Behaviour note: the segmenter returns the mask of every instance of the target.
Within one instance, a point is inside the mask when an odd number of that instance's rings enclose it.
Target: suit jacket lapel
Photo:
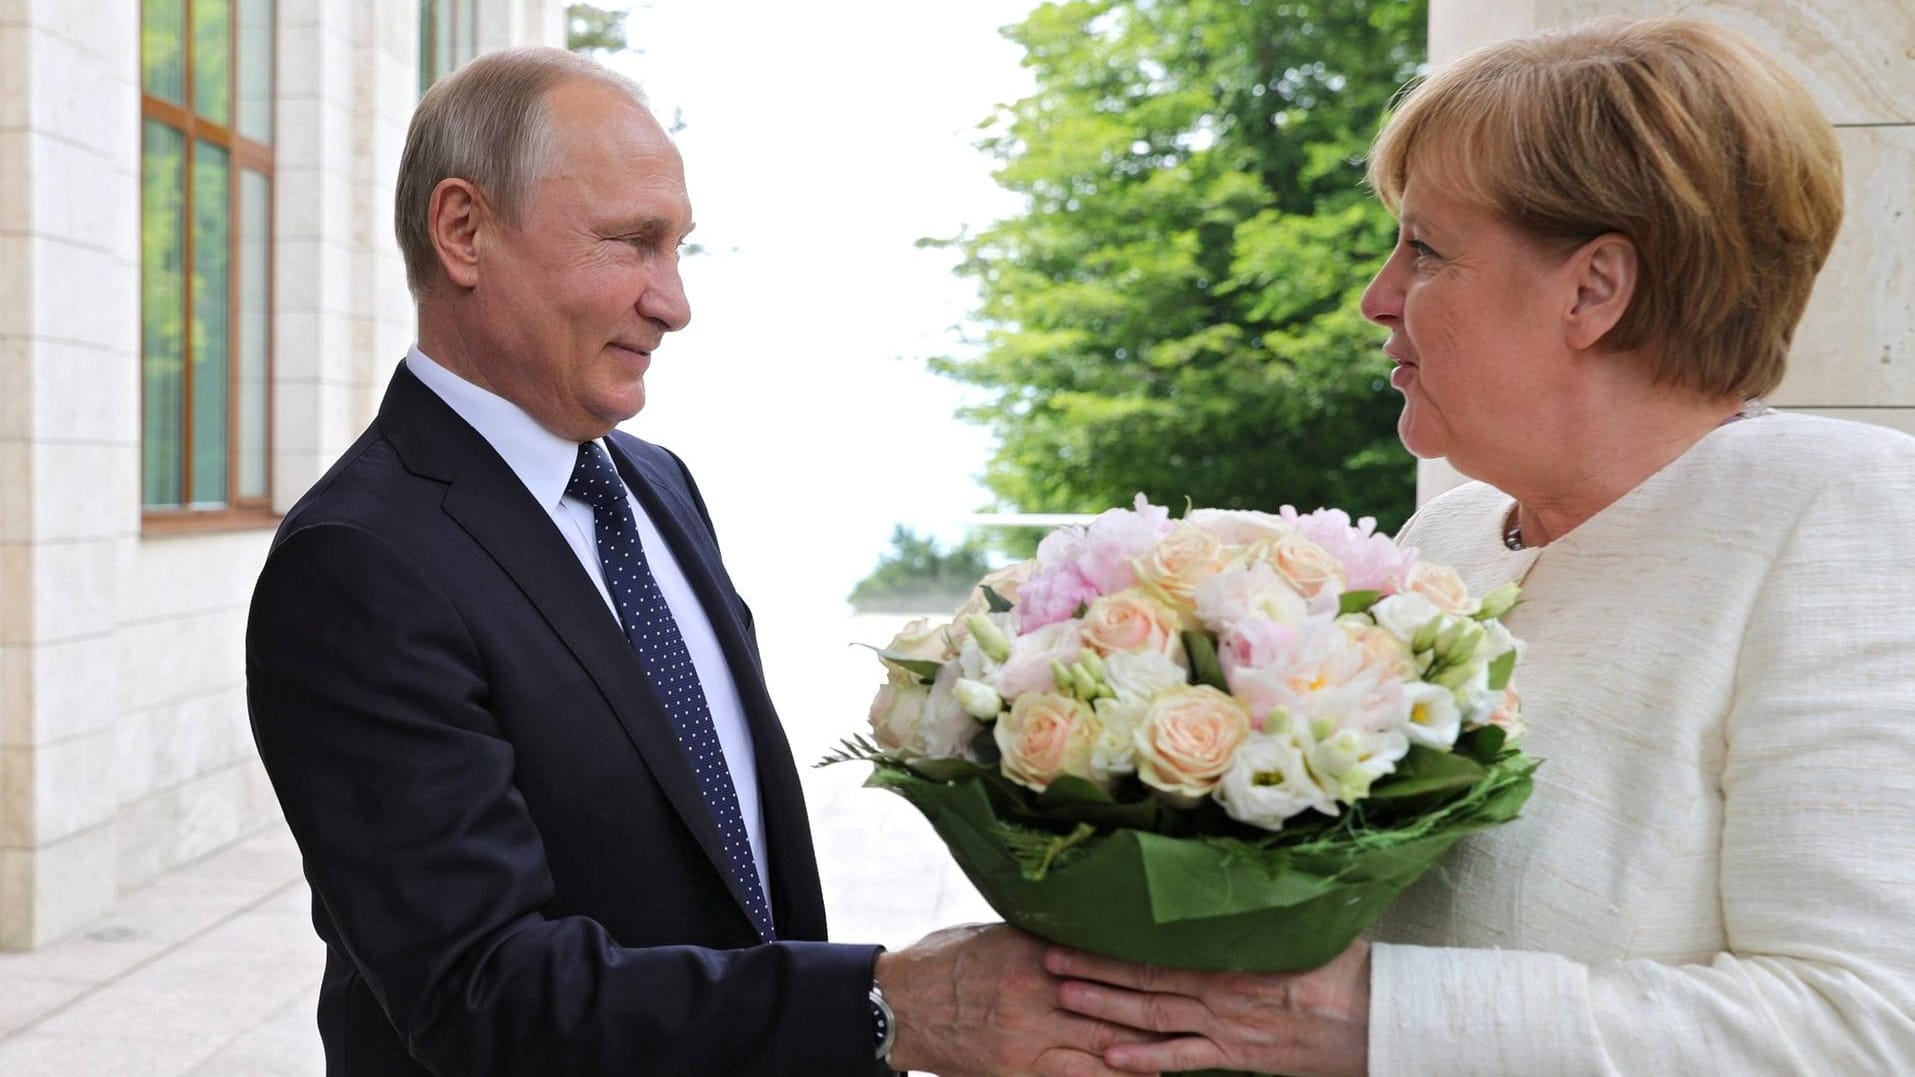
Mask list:
[[[717,548],[695,504],[683,493],[684,479],[662,472],[661,453],[633,453],[615,437],[611,439],[615,464],[670,546],[716,630],[751,730],[765,818],[768,869],[775,885],[769,899],[781,932],[800,938],[798,931],[823,936],[823,911],[813,845],[794,759],[765,684],[757,655],[732,595],[734,591],[722,566]]]
[[[381,407],[381,424],[411,470],[450,483],[442,507],[505,570],[579,661],[599,689],[643,761],[744,911],[745,903],[729,870],[718,834],[687,757],[658,698],[616,620],[550,518],[489,444],[402,365]]]

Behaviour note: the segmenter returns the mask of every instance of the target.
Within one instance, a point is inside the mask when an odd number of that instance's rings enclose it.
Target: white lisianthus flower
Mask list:
[[[1242,822],[1270,830],[1280,830],[1284,822],[1310,808],[1333,817],[1339,811],[1334,798],[1318,782],[1306,763],[1306,746],[1292,729],[1277,733],[1253,733],[1238,750],[1229,769],[1224,774],[1213,794],[1228,815]]]
[[[1462,715],[1457,703],[1456,693],[1439,685],[1415,682],[1404,687],[1410,704],[1407,716],[1401,727],[1409,740],[1427,747],[1447,749],[1453,745],[1462,725]]]
[[[980,680],[958,677],[953,685],[952,694],[962,708],[975,718],[986,721],[994,720],[1003,708],[1003,700],[997,691],[990,685]],[[955,665],[946,668],[956,669]]]
[[[1150,696],[1099,697],[1092,706],[1100,724],[1098,734],[1091,747],[1090,769],[1099,781],[1136,772],[1135,737],[1155,697]]]
[[[1517,655],[1517,662],[1521,661],[1526,645],[1523,641],[1514,636],[1498,619],[1481,622],[1484,633],[1484,638],[1477,651],[1477,655],[1486,662],[1492,661],[1513,650]]]
[[[1370,613],[1378,624],[1406,643],[1411,641],[1428,625],[1444,615],[1428,597],[1414,593],[1401,593],[1383,598],[1370,608]]]
[[[1352,728],[1332,729],[1312,747],[1309,760],[1312,769],[1333,790],[1336,799],[1348,805],[1366,796],[1374,780],[1392,772],[1396,764],[1408,751],[1409,739],[1401,732],[1393,730],[1377,732]]]

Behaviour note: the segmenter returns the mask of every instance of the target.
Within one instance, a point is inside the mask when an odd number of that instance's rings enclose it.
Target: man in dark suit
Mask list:
[[[901,951],[827,943],[819,881],[795,767],[762,679],[749,611],[729,582],[698,490],[675,455],[612,428],[639,411],[655,347],[690,318],[676,263],[692,218],[677,151],[629,82],[578,56],[543,48],[488,54],[432,88],[415,114],[401,167],[396,221],[419,314],[419,342],[394,376],[374,424],[285,518],[256,589],[247,636],[249,700],[257,743],[302,853],[328,958],[318,1016],[332,1074],[859,1074],[913,1068],[945,1073],[1110,1074],[1096,1056],[1117,1032],[1060,1010],[1036,941],[1002,926],[944,931]]]

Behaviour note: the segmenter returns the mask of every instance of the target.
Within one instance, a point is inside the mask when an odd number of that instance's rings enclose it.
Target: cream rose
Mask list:
[[[957,654],[948,635],[949,625],[935,624],[927,618],[917,618],[908,623],[895,637],[885,650],[908,659],[946,662]]]
[[[957,612],[954,619],[961,623],[964,617],[970,614],[988,612],[988,603],[981,588],[988,586],[1006,601],[1015,603],[1020,589],[1038,567],[1035,559],[1014,563],[991,572],[983,577]]]
[[[1098,598],[1089,604],[1079,631],[1084,644],[1102,655],[1125,653],[1152,652],[1170,656],[1181,652],[1180,617],[1176,611],[1136,587]]]
[[[933,685],[924,687],[915,676],[893,675],[874,700],[870,714],[875,740],[879,746],[908,758],[973,758],[970,742],[979,730],[979,724],[957,701],[953,693],[959,672],[953,663],[942,668]]]
[[[1251,510],[1200,509],[1191,510],[1185,518],[1184,523],[1212,533],[1224,544],[1238,546],[1249,545],[1262,540],[1273,539],[1295,530],[1279,516]]]
[[[1291,532],[1283,535],[1268,545],[1267,553],[1268,561],[1278,574],[1306,599],[1312,598],[1327,589],[1333,594],[1343,591],[1344,570],[1340,561],[1324,547],[1299,533]]]
[[[1456,572],[1447,566],[1419,561],[1410,569],[1406,582],[1408,592],[1425,596],[1441,611],[1452,615],[1467,616],[1475,613],[1480,604],[1470,596],[1467,586]]]
[[[1094,778],[1089,762],[1098,731],[1098,720],[1090,707],[1075,698],[1049,692],[1031,692],[1018,697],[1009,713],[998,719],[992,733],[1001,753],[1000,768],[1006,777],[1039,793],[1064,774]]]
[[[1216,535],[1203,528],[1184,523],[1177,525],[1138,562],[1136,569],[1140,582],[1156,592],[1168,603],[1186,607],[1192,604],[1197,585],[1221,569],[1223,562],[1223,546]]]
[[[1135,759],[1140,780],[1166,795],[1174,802],[1188,807],[1212,790],[1233,761],[1233,755],[1251,731],[1250,715],[1230,696],[1207,685],[1179,687],[1156,698],[1135,734]]]
[[[1413,657],[1406,642],[1382,627],[1368,622],[1356,614],[1347,620],[1340,622],[1361,653],[1361,669],[1385,679],[1400,680],[1413,680],[1418,676]]]

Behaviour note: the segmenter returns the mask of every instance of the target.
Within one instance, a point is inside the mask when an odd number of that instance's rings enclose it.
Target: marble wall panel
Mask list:
[[[1604,15],[1636,16],[1686,14],[1716,21],[1746,33],[1773,52],[1809,88],[1831,120],[1839,124],[1915,123],[1915,7],[1904,0],[1555,0],[1433,0],[1430,17],[1430,54],[1438,63],[1479,42]]]
[[[0,738],[11,744],[34,745],[50,743],[110,729],[117,720],[118,651],[112,632],[36,644],[23,649],[21,657],[31,689],[21,695],[23,714],[16,730],[0,731]]]
[[[1915,125],[1839,129],[1847,189],[1844,225],[1797,333],[1788,378],[1772,398],[1778,404],[1825,407],[1846,405],[1915,406]]]

